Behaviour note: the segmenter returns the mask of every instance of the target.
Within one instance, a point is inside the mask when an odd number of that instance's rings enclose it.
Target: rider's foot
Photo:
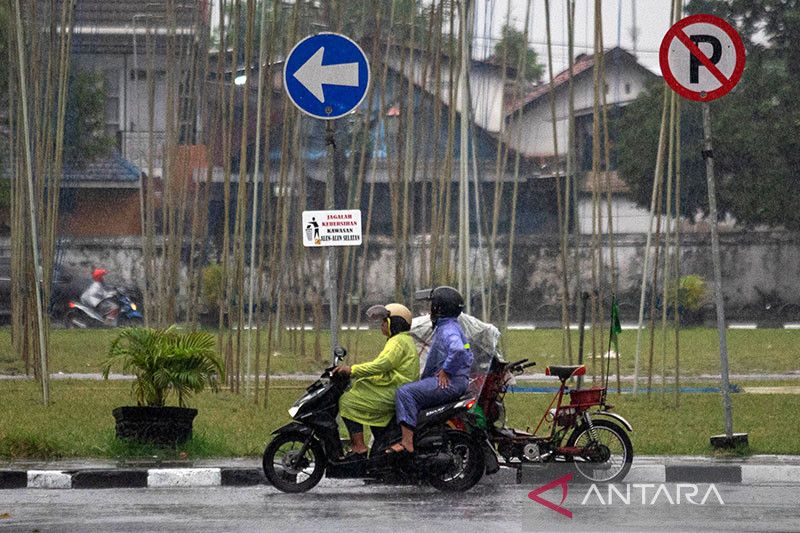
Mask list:
[[[366,459],[367,457],[367,452],[365,449],[363,452],[351,451],[342,457],[343,460],[351,461]]]
[[[405,446],[402,442],[398,442],[388,448],[385,453],[387,454],[404,453],[413,453],[413,448],[409,448]]]

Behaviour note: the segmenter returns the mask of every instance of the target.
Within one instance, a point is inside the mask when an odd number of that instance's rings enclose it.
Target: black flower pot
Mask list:
[[[116,438],[133,440],[145,443],[167,446],[173,446],[184,443],[191,438],[193,421],[198,411],[192,408],[166,407],[125,406],[114,409],[112,413],[116,421]]]

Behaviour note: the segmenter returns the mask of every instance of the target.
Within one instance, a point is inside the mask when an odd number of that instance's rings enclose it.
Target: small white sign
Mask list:
[[[346,246],[357,246],[362,244],[362,234],[361,211],[357,210],[306,211],[302,212],[303,243],[305,247]]]

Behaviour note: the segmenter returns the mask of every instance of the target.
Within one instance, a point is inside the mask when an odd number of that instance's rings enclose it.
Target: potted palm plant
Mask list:
[[[139,328],[124,328],[112,343],[108,358],[102,365],[102,374],[107,380],[111,368],[121,364],[122,373],[132,373],[135,377],[131,391],[138,405],[115,408],[112,413],[115,418],[117,438],[129,439],[160,445],[175,445],[187,441],[192,436],[192,424],[198,410],[186,407],[186,400],[192,395],[209,387],[216,392],[220,378],[224,380],[224,370],[222,362],[216,353],[214,336],[206,332],[181,332],[174,326],[165,329]],[[177,398],[177,407],[165,405],[172,396]]]

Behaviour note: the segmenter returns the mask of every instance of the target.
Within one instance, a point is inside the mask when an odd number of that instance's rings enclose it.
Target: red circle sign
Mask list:
[[[697,101],[710,101],[725,95],[737,84],[741,77],[745,63],[745,50],[741,38],[735,29],[721,18],[706,14],[700,14],[687,17],[679,21],[670,28],[661,43],[659,57],[663,78],[673,90],[685,98]]]

